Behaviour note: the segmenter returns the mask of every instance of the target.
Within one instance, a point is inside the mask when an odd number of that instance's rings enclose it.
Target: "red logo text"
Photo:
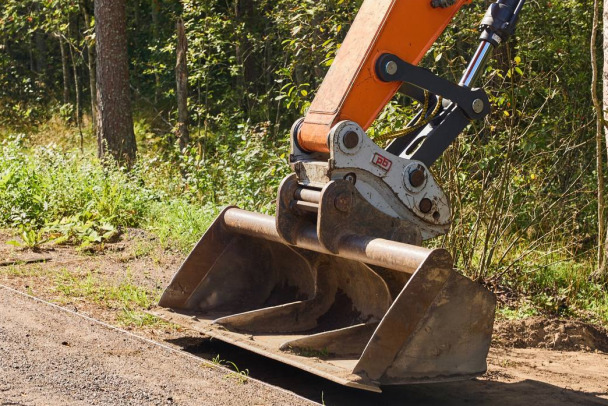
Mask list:
[[[377,166],[379,167],[383,170],[387,172],[391,169],[392,165],[392,161],[391,161],[387,158],[377,153],[375,153],[372,159],[372,163]]]

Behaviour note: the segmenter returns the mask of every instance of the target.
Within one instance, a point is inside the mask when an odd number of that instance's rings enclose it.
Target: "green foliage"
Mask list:
[[[13,240],[8,241],[7,244],[19,247],[25,247],[32,250],[38,250],[42,244],[49,241],[49,239],[45,237],[43,230],[38,230],[27,228],[21,225],[19,234],[21,241]]]
[[[27,126],[48,118],[49,109],[56,104],[63,85],[62,81],[61,58],[59,54],[59,41],[63,41],[67,49],[71,48],[77,56],[82,53],[84,44],[90,39],[90,34],[83,23],[83,32],[74,34],[72,27],[79,12],[79,3],[59,0],[5,0],[0,5],[0,63],[0,107],[0,125]],[[74,63],[82,63],[82,57]]]
[[[275,8],[269,13],[274,26],[285,31],[280,32],[283,60],[283,65],[275,69],[277,76],[276,83],[282,84],[279,96],[274,100],[282,100],[285,108],[289,111],[304,113],[312,100],[313,91],[319,86],[327,68],[331,65],[356,12],[362,1],[352,1],[334,0],[321,2],[301,2],[287,1],[277,2]]]
[[[608,324],[608,296],[603,285],[592,281],[591,276],[593,269],[587,262],[569,260],[553,257],[551,262],[544,266],[535,265],[525,270],[520,270],[517,275],[504,279],[502,289],[515,293],[516,301],[504,303],[499,308],[498,314],[506,319],[521,318],[545,314],[557,317],[575,317],[604,325]]]
[[[146,226],[152,230],[158,235],[163,246],[177,249],[185,253],[189,252],[206,230],[213,220],[217,212],[216,206],[201,206],[179,199],[172,199],[166,203],[157,202],[152,205]]]
[[[22,245],[35,248],[47,239],[88,245],[108,241],[126,227],[143,226],[156,230],[165,245],[185,251],[198,239],[222,205],[237,204],[248,209],[271,213],[277,185],[287,172],[288,130],[293,121],[304,114],[351,24],[361,0],[298,1],[292,0],[256,0],[235,2],[186,0],[181,2],[138,1],[128,3],[131,77],[139,117],[135,124],[141,155],[138,165],[129,175],[117,167],[102,168],[94,158],[70,152],[61,152],[57,147],[28,147],[26,136],[5,140],[0,146],[0,226],[20,229]],[[588,61],[591,1],[571,0],[547,3],[527,2],[515,37],[498,51],[480,84],[487,90],[494,110],[484,123],[474,123],[432,169],[450,197],[453,210],[451,233],[432,244],[449,247],[460,270],[472,277],[529,297],[523,311],[504,306],[504,313],[523,315],[541,310],[557,314],[579,314],[585,308],[593,308],[594,316],[606,319],[606,293],[586,280],[595,266],[591,257],[597,241],[596,183],[600,174],[594,173],[593,112],[589,98],[590,69]],[[87,76],[85,45],[91,45],[93,30],[84,23],[82,5],[65,1],[7,0],[0,5],[0,127],[30,127],[52,115],[67,119],[74,114],[74,100],[64,105],[59,38],[63,39],[74,54],[79,75]],[[422,66],[456,82],[477,45],[477,26],[488,2],[475,2],[465,7],[423,60]],[[189,105],[191,121],[191,145],[184,151],[177,150],[172,130],[175,125],[175,20],[184,18],[188,37]],[[419,108],[418,103],[396,95],[368,132],[372,137],[403,128]],[[75,88],[69,83],[72,100]]]
[[[240,370],[234,362],[221,359],[218,353],[211,361],[214,365],[219,366],[224,366],[232,370],[229,374],[225,375],[225,378],[235,379],[238,383],[243,384],[247,383],[249,378],[249,369]]]
[[[136,173],[127,173],[116,167],[103,167],[94,160],[83,160],[76,154],[62,152],[53,147],[38,147],[29,152],[24,146],[24,138],[20,136],[0,142],[0,227],[20,227],[25,245],[39,244],[41,232],[64,241],[72,241],[87,244],[109,240],[122,228],[138,226],[149,209],[151,202],[159,196],[142,186]]]
[[[603,323],[607,323],[608,296],[602,285],[590,282],[591,270],[583,264],[569,261],[557,263],[520,275],[521,281],[519,285],[523,287],[523,295],[531,297],[534,304],[546,312],[561,316],[588,316],[587,312],[592,309],[596,312],[595,318]]]
[[[85,248],[91,245],[111,241],[126,228],[146,226],[156,231],[165,245],[188,251],[203,233],[217,213],[220,206],[237,204],[248,209],[269,212],[274,211],[274,197],[279,182],[287,173],[287,143],[280,146],[280,155],[274,155],[277,146],[269,145],[267,138],[268,125],[250,127],[243,125],[236,135],[215,136],[207,142],[205,152],[196,148],[169,161],[143,157],[133,170],[128,172],[113,165],[103,166],[93,157],[82,157],[74,151],[63,152],[55,146],[27,148],[25,136],[10,137],[0,143],[0,227],[12,227],[21,229],[21,245],[34,248],[49,240],[59,243],[76,243]]]
[[[261,123],[255,126],[244,124],[238,126],[237,130],[233,132],[227,129],[201,137],[189,150],[181,152],[173,150],[170,159],[162,160],[156,157],[141,159],[140,170],[145,176],[151,187],[162,190],[169,195],[179,195],[187,201],[200,201],[218,206],[237,204],[245,208],[254,209],[269,212],[274,209],[274,196],[279,183],[289,170],[287,165],[288,153],[288,142],[284,140],[274,140],[268,123]],[[165,182],[166,177],[173,178],[172,182]]]
[[[119,234],[118,228],[110,223],[104,223],[91,219],[83,221],[81,212],[77,215],[63,218],[52,222],[42,229],[39,233],[45,232],[52,236],[52,241],[57,244],[69,242],[80,242],[82,248],[86,248],[96,243],[100,243],[110,241]]]
[[[597,204],[595,198],[597,175],[593,171],[595,150],[589,142],[594,136],[594,129],[587,125],[594,118],[589,97],[590,71],[588,65],[588,46],[590,31],[589,6],[585,1],[554,2],[550,7],[534,3],[526,4],[516,37],[497,51],[487,70],[481,85],[488,91],[494,111],[485,122],[474,124],[443,157],[435,166],[436,175],[448,190],[453,209],[453,222],[450,234],[441,243],[451,249],[459,268],[476,279],[490,279],[497,282],[518,280],[518,275],[527,271],[544,272],[547,259],[569,261],[594,249]],[[485,7],[482,1],[467,7],[467,13],[461,13],[427,56],[422,64],[456,82],[477,45],[476,24]],[[585,266],[591,270],[595,265],[590,260]]]
[[[230,361],[226,361],[226,364],[234,371],[225,376],[228,378],[236,380],[238,383],[243,384],[247,383],[249,378],[249,371],[248,369],[240,370],[235,363]]]

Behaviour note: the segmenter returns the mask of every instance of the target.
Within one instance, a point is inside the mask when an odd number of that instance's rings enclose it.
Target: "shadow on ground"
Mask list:
[[[295,393],[312,401],[328,405],[347,405],[351,406],[364,405],[439,405],[443,406],[456,405],[528,406],[593,405],[601,405],[608,406],[608,401],[597,397],[601,394],[589,394],[532,380],[527,380],[515,383],[508,383],[489,380],[476,380],[439,384],[414,385],[395,387],[383,387],[383,393],[379,394],[344,387],[298,369],[244,350],[226,343],[208,338],[192,337],[184,337],[168,341],[190,353],[211,361],[219,355],[219,359],[233,362],[241,371],[248,370],[249,376]]]

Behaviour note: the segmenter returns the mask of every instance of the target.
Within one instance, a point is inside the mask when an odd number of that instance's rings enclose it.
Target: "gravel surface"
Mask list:
[[[313,403],[288,392],[250,379],[245,384],[231,376],[230,372],[184,354],[180,354],[51,306],[0,288],[0,405],[231,405],[235,404],[262,405],[304,405]]]
[[[0,286],[0,405],[236,405],[297,405],[316,404],[296,394],[330,405],[520,405],[608,405],[608,356],[600,353],[564,352],[539,349],[495,349],[490,352],[488,374],[480,379],[455,383],[384,388],[384,394],[367,393],[343,387],[286,366],[254,358],[240,357],[237,362],[263,371],[260,377],[289,389],[294,393],[250,379],[243,384],[228,371],[193,356],[104,325],[98,322],[24,296]],[[280,379],[280,374],[290,379]]]
[[[163,249],[150,235],[133,229],[123,240],[92,255],[79,252],[71,246],[50,246],[37,253],[14,248],[4,243],[13,237],[0,231],[0,406],[17,405],[292,405],[318,404],[354,406],[363,405],[460,405],[525,406],[608,405],[608,360],[605,331],[580,322],[538,319],[498,322],[495,327],[495,339],[488,359],[489,369],[485,376],[471,381],[384,388],[382,394],[369,393],[344,387],[302,371],[184,329],[176,329],[157,324],[138,326],[121,322],[123,304],[103,301],[93,294],[62,294],[60,276],[67,274],[82,282],[91,276],[101,287],[115,287],[126,281],[151,293],[165,286],[183,259],[183,254]],[[214,359],[226,360],[224,366],[233,362],[240,370],[249,372],[249,380],[244,384],[234,373],[210,363]],[[4,285],[60,305],[70,311],[26,297],[3,287]],[[121,325],[130,332],[115,329],[103,323]]]

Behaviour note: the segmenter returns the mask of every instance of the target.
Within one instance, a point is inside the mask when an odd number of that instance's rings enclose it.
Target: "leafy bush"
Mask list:
[[[215,206],[238,205],[247,209],[265,212],[273,212],[276,193],[279,183],[289,173],[288,158],[288,142],[284,139],[278,139],[272,136],[267,122],[254,126],[242,123],[234,133],[226,128],[219,132],[198,138],[194,136],[192,148],[184,152],[175,150],[172,156],[164,160],[157,157],[141,157],[137,170],[150,188],[161,191],[169,198],[178,196],[187,201],[203,205],[210,204]]]
[[[268,127],[263,125],[254,127],[242,126],[239,133],[229,136],[215,137],[207,142],[207,152],[203,155],[195,148],[185,153],[176,153],[172,160],[161,160],[144,156],[132,171],[128,172],[112,164],[104,166],[96,159],[73,150],[65,152],[54,146],[27,148],[26,137],[22,135],[10,137],[0,143],[0,227],[20,228],[21,245],[33,248],[50,239],[60,242],[71,242],[87,245],[112,240],[123,228],[147,226],[158,232],[165,243],[186,251],[200,237],[216,213],[219,206],[234,205],[257,211],[273,212],[277,185],[287,173],[287,144],[271,145],[267,137]]]
[[[158,194],[142,186],[137,173],[128,173],[114,166],[104,167],[93,159],[83,159],[76,153],[65,153],[52,146],[48,147],[37,147],[32,150],[25,148],[23,135],[7,139],[0,144],[0,226],[21,228],[27,235],[31,235],[30,230],[54,233],[79,241],[100,242],[113,236],[117,228],[132,227],[138,226],[149,210],[151,201],[158,199]]]

